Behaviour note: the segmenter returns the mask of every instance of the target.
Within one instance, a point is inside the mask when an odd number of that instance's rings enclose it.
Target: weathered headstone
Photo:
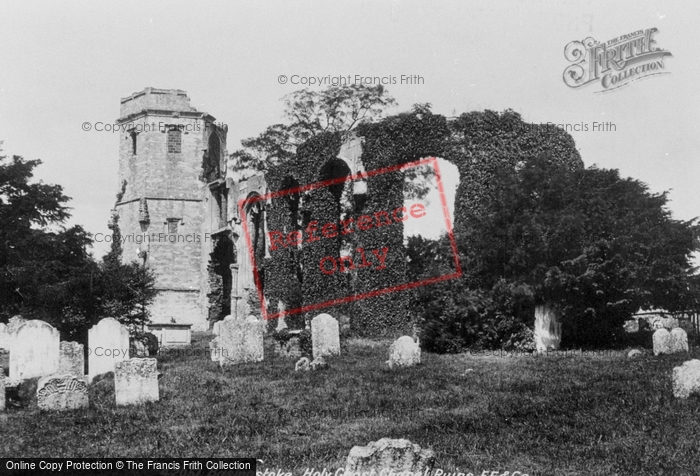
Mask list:
[[[115,386],[116,404],[119,406],[123,405],[140,404],[151,401],[159,401],[159,396],[157,362],[156,358],[136,358],[126,360],[116,363],[115,368]]]
[[[67,374],[79,377],[83,377],[85,372],[84,369],[84,346],[76,342],[68,342],[64,341],[60,343],[60,356],[58,373],[62,375]]]
[[[535,307],[535,324],[534,335],[536,348],[537,352],[545,352],[550,349],[555,350],[559,349],[561,341],[561,314],[559,310],[555,305],[547,303],[548,304],[539,305]]]
[[[220,329],[220,333],[217,339],[219,349],[221,349],[221,355],[219,361],[221,366],[236,364],[246,362],[254,362],[263,360],[263,343],[264,323],[252,315],[247,318],[239,317],[227,316],[222,323]]]
[[[682,328],[676,327],[671,330],[670,335],[671,342],[670,340],[671,353],[688,352],[689,350],[687,334]]]
[[[40,320],[28,320],[13,335],[10,354],[10,375],[14,381],[19,381],[56,374],[58,372],[60,349],[59,345],[60,339],[59,332],[52,325]]]
[[[418,445],[404,439],[394,439],[384,438],[375,442],[371,442],[366,446],[356,446],[351,449],[346,462],[345,473],[359,473],[386,474],[404,473],[409,472],[415,474],[430,474],[435,461],[435,453],[429,449],[423,449]]]
[[[218,335],[220,334],[220,330],[221,322],[223,321],[216,321],[213,325],[212,331],[214,335]]]
[[[308,358],[307,357],[303,357],[297,361],[295,365],[295,371],[309,371],[310,369],[310,362]]]
[[[339,327],[338,321],[328,314],[323,313],[318,315],[311,320],[312,348],[313,358],[329,356],[330,355],[340,355],[340,350]]]
[[[700,393],[700,360],[695,359],[684,362],[681,366],[673,368],[672,379],[673,393],[675,398],[687,398],[694,393]]]
[[[4,411],[6,407],[5,381],[4,369],[0,368],[0,411]]]
[[[7,325],[3,323],[0,323],[0,349],[3,349],[9,352],[10,348],[10,334],[7,329]]]
[[[115,364],[128,358],[129,356],[129,333],[126,327],[122,326],[116,319],[110,318],[105,318],[88,330],[88,371],[91,380],[98,375],[114,371]]]
[[[398,367],[408,367],[416,365],[420,363],[421,350],[419,344],[414,341],[410,336],[403,336],[392,343],[388,362],[389,368]]]
[[[37,404],[40,409],[45,410],[70,410],[88,407],[88,395],[86,381],[81,377],[77,377],[74,375],[52,375],[40,379],[37,385]]]
[[[654,355],[667,354],[671,353],[671,334],[667,329],[663,328],[659,328],[654,332],[653,337],[653,347]]]

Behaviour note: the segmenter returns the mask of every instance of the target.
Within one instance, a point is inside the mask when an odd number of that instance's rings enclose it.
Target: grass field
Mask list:
[[[255,457],[265,462],[257,467],[290,471],[296,476],[311,467],[334,470],[343,465],[351,447],[386,437],[405,438],[437,452],[436,469],[482,474],[483,470],[537,475],[691,475],[700,473],[700,399],[693,397],[683,402],[672,397],[670,376],[673,367],[700,354],[628,358],[624,354],[515,357],[423,354],[423,363],[419,367],[390,371],[386,367],[389,341],[347,341],[342,356],[330,359],[331,370],[294,373],[294,360],[278,358],[267,347],[265,361],[220,370],[204,351],[210,334],[195,334],[193,348],[201,351],[196,355],[159,355],[160,401],[140,407],[114,407],[113,383],[107,380],[90,388],[90,408],[82,411],[42,413],[35,409],[10,409],[0,427],[0,457]]]

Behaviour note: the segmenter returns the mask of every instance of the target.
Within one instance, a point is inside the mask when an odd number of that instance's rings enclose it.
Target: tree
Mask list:
[[[30,182],[34,168],[40,164],[39,160],[25,160],[17,155],[8,160],[3,155],[0,159],[0,292],[2,296],[0,311],[6,318],[38,302],[49,287],[64,278],[79,275],[89,260],[86,248],[91,242],[88,234],[79,225],[66,229],[62,226],[69,216],[68,209],[64,204],[70,199],[64,195],[61,186]]]
[[[470,222],[471,233],[460,248],[473,251],[466,256],[470,284],[481,289],[491,289],[503,281],[531,289],[534,305],[543,306],[544,312],[561,312],[570,330],[569,337],[580,343],[600,343],[614,334],[612,330],[640,308],[660,307],[672,311],[685,309],[697,302],[697,290],[691,264],[692,253],[699,249],[697,221],[675,221],[666,206],[668,193],[652,194],[644,183],[630,178],[622,179],[617,170],[591,168],[575,170],[556,164],[547,154],[541,154],[514,170],[504,169],[493,182],[494,192],[484,214]]]
[[[289,160],[296,152],[296,148],[311,138],[325,132],[337,132],[346,134],[362,123],[373,121],[381,117],[386,108],[396,105],[396,101],[386,92],[382,85],[373,86],[355,85],[334,86],[322,91],[315,91],[304,89],[290,93],[282,99],[285,105],[284,116],[289,120],[289,124],[273,124],[257,137],[242,140],[243,149],[233,153],[236,169],[252,169],[265,172],[270,167]]]
[[[63,227],[69,216],[69,208],[64,204],[70,199],[63,194],[62,186],[31,182],[34,168],[40,164],[40,160],[25,160],[17,155],[10,159],[0,155],[0,317],[4,320],[18,313],[27,318],[41,319],[54,325],[66,339],[84,340],[89,327],[104,317],[115,317],[133,329],[148,321],[147,306],[155,295],[153,274],[138,263],[124,264],[120,263],[120,243],[116,244],[103,262],[96,262],[86,249],[93,243],[90,235],[81,226]]]

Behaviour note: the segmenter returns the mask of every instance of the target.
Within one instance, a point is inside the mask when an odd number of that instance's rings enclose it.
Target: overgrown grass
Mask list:
[[[437,468],[480,474],[484,471],[520,471],[531,475],[695,475],[699,467],[700,399],[692,397],[685,402],[672,398],[671,369],[700,353],[627,359],[625,354],[525,357],[449,356],[424,353],[421,367],[389,371],[386,364],[389,342],[348,341],[341,356],[330,359],[331,370],[294,373],[294,360],[277,358],[267,347],[265,361],[220,370],[204,351],[211,335],[196,334],[193,347],[201,352],[196,356],[160,355],[160,402],[137,407],[114,407],[113,382],[108,379],[90,388],[90,408],[82,411],[43,413],[35,409],[9,410],[6,421],[0,425],[1,457],[255,457],[264,461],[258,468],[282,469],[300,476],[308,467],[335,469],[344,465],[349,449],[384,437],[404,438],[437,451]]]

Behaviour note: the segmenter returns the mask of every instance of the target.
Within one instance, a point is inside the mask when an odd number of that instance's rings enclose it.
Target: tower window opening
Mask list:
[[[131,139],[132,150],[132,154],[135,155],[137,154],[137,135],[136,131],[132,131],[130,135]]]
[[[170,128],[167,133],[167,150],[169,154],[181,154],[181,130],[174,128]]]
[[[176,218],[172,218],[167,220],[168,229],[168,233],[171,234],[176,234],[178,231],[178,222],[181,220]]]

